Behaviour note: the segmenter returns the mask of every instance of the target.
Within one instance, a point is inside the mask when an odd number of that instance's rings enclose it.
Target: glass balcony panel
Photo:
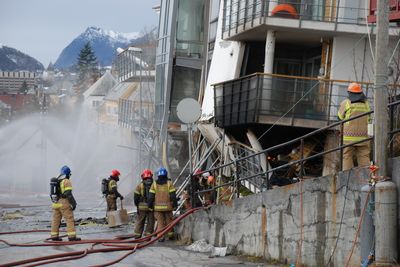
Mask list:
[[[316,78],[268,74],[255,74],[251,76],[215,85],[215,118],[217,126],[222,127],[252,123],[262,123],[259,116],[268,117],[275,121],[277,117],[284,117],[293,120],[297,119],[310,121],[310,126],[315,121],[326,123],[337,120],[337,111],[340,104],[347,96],[347,89],[348,82],[325,80],[320,80]],[[364,83],[363,87],[366,93],[369,89],[369,85]]]

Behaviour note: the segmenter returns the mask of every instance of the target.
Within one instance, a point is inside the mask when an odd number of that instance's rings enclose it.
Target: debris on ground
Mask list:
[[[205,239],[201,239],[197,241],[196,241],[190,245],[185,247],[185,249],[190,251],[197,252],[204,252],[202,253],[208,252],[212,252],[212,251],[214,247],[210,244],[207,243]]]
[[[17,211],[9,212],[5,212],[1,215],[1,219],[4,220],[10,220],[23,219],[24,217],[24,216],[20,210],[15,210]]]

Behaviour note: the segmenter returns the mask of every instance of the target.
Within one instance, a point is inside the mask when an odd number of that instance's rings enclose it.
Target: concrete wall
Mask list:
[[[397,185],[397,193],[398,201],[397,199],[398,207],[399,207],[398,210],[397,215],[398,213],[398,228],[397,232],[398,236],[397,240],[399,240],[397,245],[398,249],[398,255],[400,255],[400,191],[400,157],[398,157],[392,160],[392,178],[393,182]]]
[[[326,266],[335,247],[330,266],[344,266],[346,262],[354,240],[363,204],[361,203],[360,190],[368,177],[368,172],[364,169],[354,169],[349,172],[340,173],[336,176],[326,176],[321,178],[304,180],[304,182],[278,188],[244,198],[234,200],[228,205],[217,205],[208,210],[200,211],[190,216],[181,223],[177,229],[182,238],[190,238],[194,240],[205,239],[214,246],[228,246],[235,253],[259,256],[269,259],[276,259],[283,262],[294,263],[299,259],[307,266]],[[360,266],[360,245],[357,241],[349,266]],[[396,168],[400,169],[400,159],[395,162]],[[342,213],[344,218],[341,224]]]

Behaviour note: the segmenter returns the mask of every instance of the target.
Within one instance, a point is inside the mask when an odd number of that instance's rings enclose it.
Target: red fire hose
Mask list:
[[[130,240],[110,239],[105,239],[59,242],[56,241],[38,244],[16,244],[10,243],[4,240],[0,240],[2,242],[10,246],[26,247],[41,246],[59,246],[90,243],[94,243],[90,249],[71,252],[56,254],[23,260],[2,264],[1,263],[0,267],[23,265],[24,264],[35,263],[27,266],[37,266],[55,262],[72,260],[81,258],[89,254],[96,253],[105,252],[124,251],[128,250],[130,251],[114,261],[96,266],[108,266],[116,263],[120,261],[136,251],[138,249],[143,248],[155,242],[168,232],[180,221],[192,213],[203,208],[193,208],[176,218],[164,228],[159,231],[157,231],[150,235],[139,239]],[[96,244],[101,244],[105,246],[115,246],[108,248],[93,249]],[[11,232],[15,234],[20,232]],[[22,232],[30,232],[28,231],[19,231]],[[31,230],[34,231],[41,231],[39,230]],[[133,245],[127,245],[131,243]]]

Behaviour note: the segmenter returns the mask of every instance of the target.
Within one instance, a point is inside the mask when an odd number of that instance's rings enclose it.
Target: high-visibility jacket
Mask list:
[[[108,193],[109,191],[111,195],[114,190],[114,188],[117,188],[117,182],[115,180],[111,179],[110,180],[108,184]]]
[[[371,120],[371,116],[367,115],[345,123],[343,127],[343,142],[348,143],[355,142],[363,140],[368,137],[368,124]],[[345,120],[360,114],[370,111],[370,107],[368,101],[351,103],[350,99],[345,99],[341,104],[338,112],[338,116],[340,120]]]
[[[138,184],[134,193],[135,194],[139,196],[140,200],[138,205],[138,209],[140,210],[147,211],[149,210],[147,202],[147,198],[145,190],[145,186],[143,182],[139,183],[141,184]]]
[[[225,186],[220,187],[217,189],[218,193],[218,198],[219,202],[226,202],[231,200],[232,196],[232,189],[231,191],[230,186],[227,185]]]
[[[176,190],[172,183],[170,181],[166,181],[168,182],[164,184],[158,184],[154,181],[149,191],[149,192],[155,195],[154,204],[154,211],[172,211],[173,209],[172,201],[173,201],[170,196],[170,193],[174,193]]]
[[[72,192],[72,184],[70,180],[71,179],[63,179],[59,182],[60,188],[61,197],[63,196],[66,191],[71,190]],[[61,201],[57,201],[56,203],[52,203],[52,207],[55,208],[59,208],[63,205],[59,202]]]

